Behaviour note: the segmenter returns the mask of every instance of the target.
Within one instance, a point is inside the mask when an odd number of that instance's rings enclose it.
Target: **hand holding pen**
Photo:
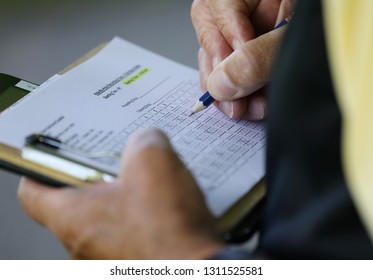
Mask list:
[[[266,10],[256,10],[260,6],[256,6],[251,10],[240,11],[240,15],[232,12],[233,3],[244,2],[237,0],[225,0],[221,1],[196,1],[192,10],[192,17],[201,46],[199,54],[199,59],[201,78],[201,86],[208,89],[216,100],[215,105],[227,115],[232,118],[240,118],[252,120],[258,120],[264,118],[266,111],[265,97],[262,89],[268,82],[273,62],[283,34],[282,28],[271,32],[276,16],[281,19],[291,7],[277,6],[266,7]],[[214,101],[206,93],[192,111],[195,112],[212,102]],[[280,27],[290,19],[286,18],[276,27]],[[205,96],[209,99],[204,100]]]

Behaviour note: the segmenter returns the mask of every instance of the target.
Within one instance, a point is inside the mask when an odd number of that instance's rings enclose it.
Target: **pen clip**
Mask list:
[[[82,181],[87,182],[105,181],[108,182],[115,180],[115,175],[105,171],[97,169],[95,166],[90,165],[64,153],[61,153],[61,151],[72,153],[79,156],[94,158],[98,158],[102,156],[97,153],[92,156],[92,152],[89,152],[75,148],[71,148],[71,146],[65,144],[58,139],[48,136],[40,134],[32,134],[26,138],[24,146],[22,150],[22,157],[26,160],[70,176]],[[112,154],[108,154],[108,152],[99,152],[104,157],[117,157],[117,155]]]
[[[25,145],[30,146],[39,147],[48,149],[61,150],[65,151],[87,158],[115,158],[119,159],[122,154],[114,151],[87,151],[64,143],[57,138],[52,137],[47,135],[39,134],[33,134],[28,136],[25,141]]]
[[[55,149],[59,149],[62,143],[59,139],[44,135],[40,134],[33,134],[29,136],[27,136],[25,142],[25,146],[35,146],[40,145],[45,146],[49,148]]]

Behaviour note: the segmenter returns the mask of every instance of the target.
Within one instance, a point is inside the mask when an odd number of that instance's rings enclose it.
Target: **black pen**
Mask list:
[[[113,151],[88,151],[68,145],[63,142],[57,138],[52,137],[47,135],[39,134],[32,134],[26,138],[25,142],[26,146],[39,147],[43,149],[47,149],[51,151],[57,151],[59,150],[64,151],[78,155],[82,157],[89,158],[121,158],[121,153]]]
[[[191,111],[191,114],[189,115],[192,115],[206,108],[212,104],[215,100],[210,94],[207,90],[201,97],[200,97],[194,105]],[[293,13],[291,13],[278,24],[274,27],[274,30],[279,28],[285,25],[290,22],[293,16]]]

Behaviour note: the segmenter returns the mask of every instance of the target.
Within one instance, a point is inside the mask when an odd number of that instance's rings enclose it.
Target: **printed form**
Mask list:
[[[168,135],[174,148],[187,167],[191,170],[204,194],[207,203],[214,216],[220,216],[242,197],[264,176],[265,154],[265,123],[231,120],[213,106],[190,117],[191,108],[201,95],[198,71],[167,59],[119,38],[114,38],[104,49],[87,61],[27,96],[10,109],[0,114],[0,142],[19,149],[23,147],[25,137],[33,133],[41,133],[55,137],[72,146],[89,151],[122,151],[130,134],[140,128],[149,127],[158,127]],[[85,159],[91,164],[115,174],[119,173],[119,160],[111,158]]]

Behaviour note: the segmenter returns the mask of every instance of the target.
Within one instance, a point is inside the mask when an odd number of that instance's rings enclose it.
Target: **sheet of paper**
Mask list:
[[[165,131],[179,155],[195,176],[211,210],[216,216],[220,216],[240,198],[250,190],[254,184],[264,176],[265,131],[263,123],[231,120],[212,106],[202,112],[189,116],[191,108],[200,95],[197,71],[172,61],[116,37],[99,53],[86,62],[55,80],[46,87],[42,88],[6,113],[0,116],[0,142],[18,148],[22,148],[26,135],[38,132],[59,138],[69,144],[90,151],[98,151],[107,150],[122,151],[129,135],[141,127],[158,127]],[[117,173],[120,169],[118,160],[107,158],[96,160],[89,160],[89,162],[105,170]]]

